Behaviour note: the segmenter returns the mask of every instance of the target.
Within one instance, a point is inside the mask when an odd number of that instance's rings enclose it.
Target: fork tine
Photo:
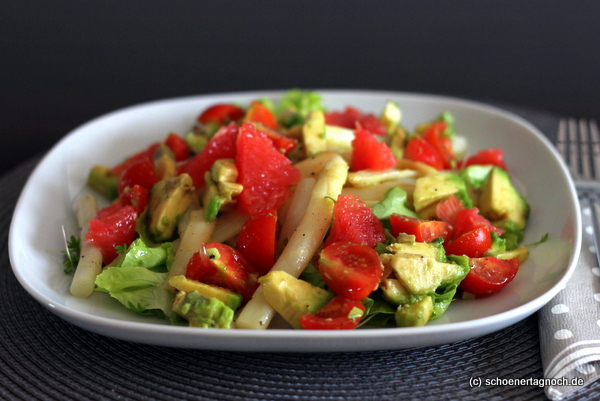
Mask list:
[[[579,164],[579,140],[577,130],[577,125],[575,119],[569,119],[568,122],[569,153],[569,161],[568,163],[572,174],[574,178],[580,177]]]
[[[592,153],[594,169],[594,173],[593,177],[600,178],[600,133],[597,125],[595,120],[590,120],[589,125],[590,136],[592,147]]]
[[[559,124],[557,142],[556,146],[559,153],[565,162],[565,163],[569,164],[569,158],[567,150],[567,123],[565,119],[560,119]]]
[[[589,135],[588,126],[585,119],[580,119],[579,121],[580,147],[581,169],[582,176],[586,179],[592,179],[592,163],[590,151]]]

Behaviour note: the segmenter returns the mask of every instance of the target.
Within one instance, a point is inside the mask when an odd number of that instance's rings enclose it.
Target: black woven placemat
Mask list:
[[[473,378],[543,378],[539,348],[537,316],[534,315],[503,330],[482,337],[440,346],[404,350],[327,354],[249,353],[219,352],[161,347],[132,343],[96,335],[65,322],[37,303],[18,283],[11,270],[7,247],[8,227],[17,196],[38,159],[33,159],[11,171],[0,180],[0,399],[19,400],[170,400],[193,399],[224,400],[381,400],[424,399],[451,400],[530,400],[545,399],[543,388],[534,386],[471,386]],[[556,130],[558,120],[553,116],[529,110],[511,109],[526,118],[551,136]],[[572,395],[571,400],[590,400],[600,398],[600,381]]]

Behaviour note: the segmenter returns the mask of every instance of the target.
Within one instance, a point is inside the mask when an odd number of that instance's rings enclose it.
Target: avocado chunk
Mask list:
[[[452,263],[439,262],[433,258],[421,255],[408,253],[397,253],[388,259],[390,265],[397,277],[410,294],[415,295],[422,295],[434,292],[441,285],[452,283],[463,278],[468,273],[462,266]]]
[[[435,209],[438,203],[444,200],[453,194],[469,209],[473,206],[466,189],[466,184],[458,174],[450,172],[440,172],[435,174],[420,177],[416,180],[413,195],[414,208],[418,215],[424,219],[430,219],[435,217],[436,213]]]
[[[426,296],[414,303],[400,305],[395,314],[396,325],[400,327],[423,326],[428,322],[433,312],[434,305],[432,297]]]
[[[284,271],[272,270],[266,275],[259,278],[259,282],[262,286],[263,294],[267,302],[289,323],[296,329],[301,328],[299,320],[301,316],[307,313],[315,313],[331,299],[333,298],[334,294],[328,291],[296,278]]]
[[[517,224],[520,229],[525,227],[529,215],[530,209],[529,204],[518,192],[513,185],[507,172],[498,167],[493,167],[486,180],[483,186],[481,195],[479,201],[479,208],[482,215],[492,221],[510,220]]]
[[[386,128],[388,135],[393,135],[396,131],[402,118],[402,114],[401,110],[399,106],[396,102],[392,101],[388,101],[385,105],[379,120],[383,123]]]
[[[119,176],[111,171],[111,169],[102,165],[96,165],[92,167],[88,176],[87,184],[92,188],[108,198],[111,201],[118,198],[118,186]]]
[[[242,296],[227,289],[203,283],[196,280],[187,279],[184,275],[178,275],[170,278],[169,284],[181,292],[189,293],[196,291],[208,298],[216,298],[235,311],[239,308],[242,302]]]
[[[188,174],[184,173],[176,177],[159,181],[153,188],[150,202],[149,229],[154,241],[159,242],[169,241],[172,238],[178,222],[181,216],[186,211],[192,200],[194,192],[194,188],[192,180]]]
[[[175,177],[177,174],[177,169],[175,157],[173,151],[169,147],[164,144],[161,144],[156,151],[153,159],[158,179],[161,180]]]
[[[236,182],[238,177],[238,170],[233,159],[227,159],[226,158],[216,160],[209,171],[205,173],[206,188],[203,195],[203,201],[205,209],[205,217],[207,221],[211,221],[215,219],[219,212],[232,210],[236,202],[236,198],[243,190],[243,186]]]
[[[411,241],[409,240],[415,236],[403,235],[402,234],[398,237],[398,241],[389,245],[387,249],[394,254],[402,253],[415,254],[434,259],[440,262],[447,262],[446,257],[445,250],[441,242],[434,241],[426,243],[422,242]]]
[[[413,303],[418,301],[422,297],[410,294],[407,289],[403,286],[401,281],[396,278],[387,278],[382,280],[379,287],[382,292],[383,298],[388,302],[393,305],[400,306],[398,305]]]
[[[234,311],[218,299],[204,296],[195,290],[189,293],[179,292],[175,298],[172,308],[174,312],[188,321],[190,327],[211,328],[230,328],[233,321]]]
[[[302,137],[304,146],[307,156],[312,156],[323,151],[327,150],[327,143],[325,135],[325,117],[323,111],[315,110],[308,115],[302,127]]]

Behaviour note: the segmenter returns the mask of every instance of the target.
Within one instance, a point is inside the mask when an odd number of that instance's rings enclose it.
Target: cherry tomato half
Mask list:
[[[403,215],[394,214],[390,216],[390,222],[392,230],[392,234],[396,237],[401,233],[405,233],[410,235],[414,235],[417,242],[430,242],[437,238],[443,238],[445,243],[450,238],[452,231],[452,227],[447,222],[435,220],[425,220]]]
[[[343,297],[353,300],[359,301],[365,298],[373,291],[377,288],[383,274],[383,266],[376,251],[369,246],[347,242],[336,242],[325,247],[321,252],[318,264],[320,272],[325,282],[334,293]]]
[[[465,255],[474,258],[481,257],[487,252],[491,245],[492,241],[490,231],[486,226],[478,226],[478,227],[461,235],[457,238],[444,244],[445,249],[447,254],[458,255]]]
[[[315,314],[308,313],[300,317],[300,324],[303,329],[310,330],[330,330],[353,329],[357,327],[361,320],[365,310],[364,305],[359,301],[351,300],[337,296],[332,299]]]
[[[469,259],[470,271],[460,284],[459,288],[469,293],[482,296],[496,293],[513,280],[518,271],[520,261],[516,258],[504,260],[493,257],[482,257],[480,258],[473,258]]]

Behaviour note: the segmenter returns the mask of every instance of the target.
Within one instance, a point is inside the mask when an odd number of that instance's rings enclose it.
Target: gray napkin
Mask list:
[[[581,255],[575,271],[565,287],[546,305],[539,311],[540,340],[544,375],[547,382],[545,388],[546,395],[553,400],[560,400],[600,377],[600,272],[595,252],[591,211],[589,201],[581,199],[583,231]]]

